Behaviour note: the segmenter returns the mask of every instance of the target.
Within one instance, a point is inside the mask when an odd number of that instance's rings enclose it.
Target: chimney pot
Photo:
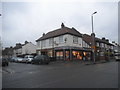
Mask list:
[[[64,23],[62,23],[61,26],[61,28],[65,27]]]
[[[105,37],[103,37],[102,40],[105,40]]]
[[[43,33],[43,37],[45,34],[46,33]]]

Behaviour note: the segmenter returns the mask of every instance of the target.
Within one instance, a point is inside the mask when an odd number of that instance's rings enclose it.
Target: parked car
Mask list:
[[[32,55],[27,55],[23,58],[23,62],[30,63],[31,63],[32,59],[33,61],[34,56]]]
[[[12,57],[10,61],[13,62],[17,62],[18,58],[17,60],[17,57]]]
[[[12,57],[10,61],[13,62],[22,62],[23,58],[19,57]]]
[[[54,57],[50,57],[50,61],[56,61],[56,58]]]
[[[19,57],[17,57],[17,62],[21,63],[23,60],[23,58]]]
[[[30,62],[33,64],[49,64],[50,62],[50,58],[46,55],[38,55]]]
[[[115,57],[116,61],[120,61],[120,51],[119,53],[115,53]]]
[[[2,66],[8,66],[9,64],[9,62],[7,58],[1,58],[2,60]]]

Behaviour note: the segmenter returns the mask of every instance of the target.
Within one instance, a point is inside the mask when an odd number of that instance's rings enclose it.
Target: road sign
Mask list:
[[[91,46],[91,47],[95,52],[96,50],[96,46]]]

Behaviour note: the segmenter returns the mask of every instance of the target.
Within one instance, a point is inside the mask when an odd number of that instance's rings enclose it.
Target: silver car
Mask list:
[[[23,60],[23,61],[27,63],[31,63],[32,59],[33,61],[34,56],[32,55],[26,55]]]
[[[23,58],[19,57],[17,57],[17,62],[22,62],[23,60]]]

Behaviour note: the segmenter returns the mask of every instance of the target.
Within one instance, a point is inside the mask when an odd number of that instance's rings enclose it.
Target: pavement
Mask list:
[[[118,86],[118,62],[112,61],[104,63],[97,62],[97,64],[95,64],[85,65],[90,62],[75,62],[77,61],[71,62],[58,61],[56,62],[52,62],[48,65],[37,65],[18,63],[10,63],[8,67],[3,67],[3,68],[2,72],[3,76],[2,84],[3,88],[117,88]]]

